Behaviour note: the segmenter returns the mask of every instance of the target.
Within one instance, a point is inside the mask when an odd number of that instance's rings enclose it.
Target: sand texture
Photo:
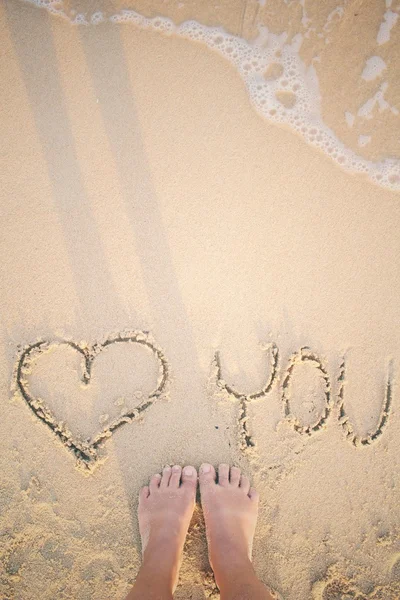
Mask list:
[[[2,136],[0,270],[1,292],[0,367],[0,597],[5,600],[123,600],[140,566],[140,542],[136,517],[138,490],[166,464],[232,463],[244,468],[261,494],[261,508],[254,548],[254,564],[261,578],[283,600],[400,600],[400,425],[398,375],[400,364],[400,135],[400,5],[398,1],[229,1],[212,2],[139,0],[47,2],[40,8],[32,2],[10,0],[0,5],[0,123]],[[190,528],[176,599],[219,598],[208,562],[201,510],[198,505]],[[140,19],[125,9],[147,18],[168,17],[177,29]],[[270,63],[261,80],[257,73],[267,48]],[[219,27],[225,46],[218,52],[218,31],[208,38],[211,27]],[[250,62],[228,57],[230,44]],[[191,18],[199,24],[188,33],[182,25]],[[281,79],[286,67],[300,83]]]

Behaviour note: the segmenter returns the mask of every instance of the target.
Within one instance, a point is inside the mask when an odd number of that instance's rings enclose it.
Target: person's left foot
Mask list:
[[[169,467],[164,468],[162,475],[158,474],[153,475],[149,485],[141,489],[139,496],[139,507],[138,511],[139,527],[142,543],[143,562],[151,562],[157,565],[158,572],[171,580],[172,590],[176,586],[184,543],[194,509],[197,483],[197,472],[193,466],[187,466],[183,469],[176,464],[173,468]]]

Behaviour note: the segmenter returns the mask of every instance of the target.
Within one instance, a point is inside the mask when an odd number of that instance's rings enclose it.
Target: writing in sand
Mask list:
[[[76,457],[80,466],[90,470],[98,459],[99,448],[122,426],[142,418],[144,413],[152,406],[157,399],[165,395],[170,382],[170,368],[167,358],[148,332],[135,331],[107,337],[104,341],[91,344],[62,339],[37,341],[22,348],[16,362],[12,388],[16,395],[23,398],[34,415],[45,424]],[[239,407],[238,426],[240,448],[245,452],[254,451],[256,445],[252,434],[248,408],[251,402],[262,403],[275,388],[278,392],[282,407],[282,418],[300,435],[309,437],[323,431],[329,418],[334,418],[332,414],[335,410],[338,424],[343,430],[345,439],[357,447],[369,446],[381,436],[389,420],[392,399],[393,377],[392,363],[389,363],[381,410],[376,426],[365,435],[357,434],[346,410],[345,404],[346,360],[342,358],[336,382],[336,390],[332,389],[332,379],[322,358],[306,346],[293,353],[286,366],[280,369],[280,354],[277,345],[273,342],[264,347],[269,363],[268,373],[264,386],[250,394],[242,392],[224,380],[219,352],[215,353],[212,363],[212,380],[219,391],[227,398],[237,402]],[[139,400],[134,407],[123,407],[119,414],[101,424],[101,428],[86,440],[73,433],[65,421],[60,419],[48,399],[43,398],[40,393],[35,392],[33,383],[38,364],[45,355],[65,351],[72,353],[74,360],[78,360],[81,377],[80,384],[86,388],[92,384],[92,368],[96,358],[107,353],[112,348],[120,345],[133,347],[147,359],[151,357],[153,371],[149,377],[145,393],[135,393]],[[310,423],[295,416],[292,405],[295,374],[304,365],[311,367],[321,398],[319,410]],[[64,362],[61,369],[69,369],[68,364]]]

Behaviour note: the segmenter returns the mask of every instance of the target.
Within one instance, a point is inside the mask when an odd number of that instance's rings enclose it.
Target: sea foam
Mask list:
[[[62,2],[57,0],[25,0],[69,20],[72,24],[92,26],[106,20],[118,25],[131,24],[141,29],[156,31],[165,35],[174,35],[203,44],[221,55],[234,66],[245,84],[252,105],[264,118],[273,123],[287,125],[303,137],[307,143],[321,150],[341,167],[349,172],[361,173],[380,186],[394,190],[400,191],[400,160],[396,158],[386,158],[380,161],[371,161],[360,156],[342,143],[335,134],[323,121],[321,115],[321,101],[317,75],[313,65],[306,66],[300,57],[299,52],[303,39],[300,33],[294,36],[290,42],[285,32],[279,35],[271,33],[266,26],[259,25],[259,36],[251,42],[229,33],[221,27],[210,27],[193,20],[177,25],[169,18],[160,16],[148,18],[133,10],[122,10],[111,16],[106,16],[99,10],[88,16],[81,14],[69,15],[64,11]],[[381,106],[385,89],[381,89],[370,103],[377,103]],[[369,79],[373,73],[382,69],[382,64],[376,64],[374,69],[370,68],[365,78]]]

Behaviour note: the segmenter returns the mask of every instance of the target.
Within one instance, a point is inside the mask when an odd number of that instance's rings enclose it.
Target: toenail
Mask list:
[[[189,466],[185,466],[183,470],[184,475],[190,477],[194,475],[194,471],[193,467]]]
[[[202,473],[209,473],[211,469],[211,465],[207,464],[203,464],[205,465],[202,465]]]
[[[172,469],[174,471],[178,471],[182,468],[178,465],[174,465]]]
[[[171,467],[168,465],[164,467],[163,471],[167,471],[171,470]]]

